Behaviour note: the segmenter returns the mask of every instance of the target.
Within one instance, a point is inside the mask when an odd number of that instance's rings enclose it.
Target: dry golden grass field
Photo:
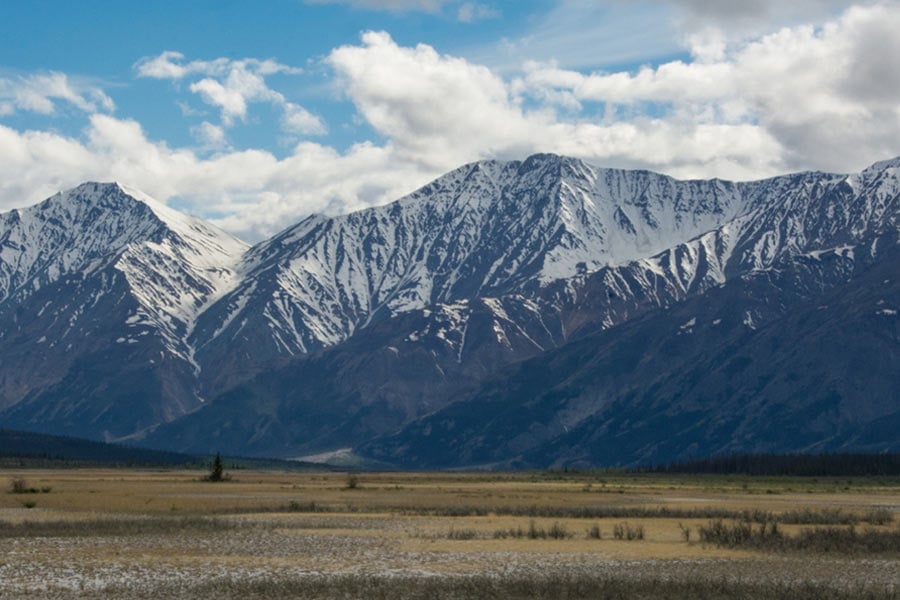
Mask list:
[[[900,481],[871,479],[756,478],[732,476],[621,475],[600,473],[395,473],[361,474],[234,471],[232,481],[208,483],[199,471],[107,470],[59,470],[0,470],[0,598],[410,598],[897,598],[900,581]]]

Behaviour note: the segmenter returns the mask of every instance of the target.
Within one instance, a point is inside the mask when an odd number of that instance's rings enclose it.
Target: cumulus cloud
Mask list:
[[[53,114],[56,110],[56,101],[63,101],[84,112],[113,111],[115,107],[114,101],[97,86],[71,80],[66,74],[56,72],[43,73],[11,78],[0,78],[0,114],[10,114],[20,111],[32,112],[42,114]]]
[[[205,121],[200,124],[191,128],[191,135],[200,143],[202,148],[209,150],[219,150],[227,147],[227,142],[225,130],[221,127]]]
[[[240,66],[235,66],[222,81],[209,77],[197,81],[189,85],[190,91],[199,94],[206,103],[220,109],[223,123],[227,126],[231,126],[235,118],[245,121],[247,114],[247,105],[252,102],[267,102],[282,106],[287,103],[282,95],[269,88],[261,75],[247,70]]]
[[[194,214],[220,216],[213,221],[251,242],[278,231],[312,212],[342,213],[389,201],[428,181],[432,175],[414,165],[398,163],[389,145],[381,147],[366,143],[358,144],[343,153],[322,145],[306,142],[297,145],[288,156],[281,158],[262,150],[230,150],[205,158],[188,148],[172,148],[162,142],[150,140],[137,121],[96,114],[91,117],[83,140],[50,132],[34,131],[20,132],[0,124],[0,210],[28,205],[87,180],[126,182],[160,200],[181,199]],[[215,125],[208,124],[197,133],[216,137]]]
[[[321,119],[301,106],[288,102],[284,102],[283,125],[284,129],[290,132],[311,135],[323,135],[327,132],[327,128]]]
[[[421,161],[435,168],[497,153],[528,141],[530,125],[503,80],[486,67],[470,63],[461,58],[442,56],[429,46],[421,44],[413,48],[400,47],[385,32],[368,32],[362,35],[362,46],[345,46],[334,50],[327,60],[337,72],[348,95],[366,121],[380,133],[392,139],[397,153],[405,160]]]
[[[82,138],[0,127],[0,207],[30,203],[87,179],[126,181],[164,201],[176,196],[197,214],[216,215],[218,224],[250,240],[260,239],[312,212],[340,213],[390,201],[462,163],[483,158],[521,158],[532,152],[553,152],[580,157],[604,166],[648,168],[683,177],[758,178],[796,169],[857,170],[874,161],[900,154],[900,103],[900,7],[892,2],[852,8],[818,26],[799,25],[742,41],[708,35],[692,38],[691,58],[628,72],[581,72],[545,62],[528,64],[518,75],[505,75],[469,60],[444,54],[427,45],[401,46],[385,32],[366,32],[358,43],[334,49],[325,60],[336,75],[336,85],[383,142],[361,142],[342,152],[323,144],[301,142],[280,158],[267,151],[231,149],[225,139],[225,122],[242,120],[251,102],[269,102],[282,108],[283,129],[307,134],[325,131],[319,118],[270,89],[261,71],[249,66],[233,79],[234,61],[193,62],[172,54],[145,61],[148,75],[183,82],[222,115],[222,123],[203,122],[192,132],[202,147],[217,150],[211,156],[149,139],[138,122],[94,113]]]
[[[712,172],[724,176],[746,178],[763,170],[776,168],[783,152],[767,132],[743,123],[705,123],[692,119],[660,119],[645,117],[623,120],[567,119],[545,105],[526,110],[523,95],[541,87],[533,81],[507,81],[485,67],[454,57],[442,56],[429,46],[400,47],[385,33],[370,32],[363,35],[361,45],[338,48],[328,59],[342,79],[346,92],[366,121],[390,140],[399,159],[418,162],[432,170],[444,170],[470,160],[489,157],[512,158],[540,151],[558,152],[616,165],[650,167],[681,175],[694,176]],[[561,77],[572,76],[565,72],[552,73]]]
[[[650,103],[663,108],[669,121],[686,117],[696,122],[722,124],[742,123],[756,126],[779,143],[788,167],[814,166],[818,168],[840,170],[859,165],[857,155],[870,160],[896,152],[900,126],[896,113],[900,107],[900,44],[895,32],[900,28],[900,9],[895,5],[881,4],[870,7],[854,7],[823,27],[803,26],[788,28],[729,48],[721,44],[715,52],[702,39],[692,48],[693,62],[672,61],[655,68],[645,67],[634,73],[603,73],[585,74],[548,65],[529,64],[525,82],[526,89],[542,98],[560,98],[572,103],[602,103],[607,110]]]
[[[283,121],[288,132],[315,135],[324,134],[327,130],[323,121],[304,108],[287,100],[284,95],[271,88],[266,81],[267,76],[278,74],[300,74],[301,69],[282,64],[276,61],[251,59],[235,60],[220,58],[208,61],[199,60],[187,61],[181,52],[166,51],[155,57],[144,57],[133,66],[138,77],[179,81],[192,80],[187,89],[199,96],[205,104],[220,110],[222,127],[232,127],[236,121],[246,121],[248,113],[248,106],[253,103],[269,103],[283,110]]]

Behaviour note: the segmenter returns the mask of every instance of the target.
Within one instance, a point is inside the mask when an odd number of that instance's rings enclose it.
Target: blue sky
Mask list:
[[[425,42],[445,53],[466,57],[502,71],[515,71],[525,60],[555,60],[566,67],[631,69],[685,54],[671,23],[670,10],[628,5],[586,7],[561,13],[556,2],[544,0],[493,3],[451,2],[422,10],[417,2],[378,11],[377,4],[305,3],[300,0],[272,0],[250,9],[247,2],[206,0],[135,3],[104,0],[39,0],[8,5],[0,29],[4,41],[1,66],[7,76],[52,70],[102,88],[115,100],[117,114],[137,117],[149,135],[179,145],[192,143],[189,124],[202,124],[203,103],[181,88],[138,78],[133,67],[141,58],[158,56],[162,51],[177,51],[190,60],[211,60],[222,57],[270,59],[301,69],[303,73],[273,77],[270,83],[332,124],[325,139],[339,148],[378,134],[353,118],[353,104],[332,89],[329,69],[320,62],[337,46],[356,43],[364,30],[387,31],[401,47]],[[249,122],[228,132],[235,143],[285,153],[284,143],[279,143],[278,127],[262,109]],[[64,112],[46,120],[25,111],[16,122],[22,127],[38,127],[47,122],[60,131],[76,134],[81,125]],[[589,43],[571,39],[574,25],[583,28]],[[605,52],[586,48],[603,43]],[[591,17],[586,23],[576,23],[584,15]],[[197,113],[185,114],[185,105]]]
[[[175,206],[209,218],[247,239],[260,239],[312,212],[344,212],[392,200],[463,162],[488,158],[513,159],[541,150],[569,154],[604,166],[650,168],[681,177],[755,178],[798,169],[854,170],[900,152],[900,37],[900,9],[896,3],[801,0],[792,3],[697,0],[525,0],[274,0],[257,3],[222,0],[132,2],[34,0],[5,4],[0,29],[0,209],[23,206],[87,179],[121,180]]]

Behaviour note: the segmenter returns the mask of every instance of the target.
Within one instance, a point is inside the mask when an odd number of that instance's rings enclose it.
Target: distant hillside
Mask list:
[[[85,440],[75,438],[12,430],[0,429],[0,464],[59,462],[84,464],[153,465],[175,466],[186,465],[198,465],[204,462],[202,458],[194,455],[145,449]]]
[[[76,438],[4,429],[0,428],[0,467],[71,467],[94,466],[178,467],[204,469],[209,467],[212,457],[203,453],[191,454],[141,448],[98,442]],[[328,471],[333,467],[327,465],[272,458],[249,458],[224,455],[226,469],[265,469],[291,471]]]

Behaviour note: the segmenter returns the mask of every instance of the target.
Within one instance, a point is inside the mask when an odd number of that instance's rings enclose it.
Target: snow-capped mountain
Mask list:
[[[0,411],[0,424],[111,438],[148,433],[153,444],[196,449],[214,438],[250,452],[280,454],[358,444],[442,409],[514,363],[564,350],[573,343],[673,307],[733,283],[753,297],[737,307],[740,325],[751,333],[788,314],[793,308],[857,277],[892,253],[900,226],[900,159],[879,163],[856,175],[803,173],[754,182],[682,181],[650,172],[598,168],[576,159],[538,154],[523,161],[486,161],[463,166],[393,204],[336,217],[313,216],[251,248],[196,218],[185,216],[119,184],[86,184],[31,208],[0,215]],[[128,414],[136,387],[142,388],[140,419]],[[587,418],[594,404],[571,409]]]
[[[247,245],[198,218],[186,216],[120,184],[89,183],[53,197],[35,206],[0,215],[0,374],[0,406],[18,409],[25,424],[53,419],[69,422],[94,419],[121,411],[119,427],[101,427],[91,433],[114,437],[132,432],[137,423],[146,427],[183,414],[200,404],[191,372],[192,349],[184,342],[203,306],[232,283],[233,267]],[[146,415],[127,398],[141,396],[142,390],[120,389],[122,397],[113,402],[115,382],[117,368],[121,374],[140,368],[153,373],[156,384],[142,383],[149,395]],[[111,373],[84,378],[101,363]],[[71,406],[75,398],[82,406],[82,416],[74,417]]]
[[[747,210],[736,185],[719,181],[682,182],[654,173],[594,168],[580,160],[538,154],[524,161],[475,163],[461,167],[395,203],[335,218],[311,217],[247,252],[241,267],[242,282],[202,315],[192,338],[201,364],[228,365],[233,358],[263,360],[311,352],[343,341],[374,320],[436,304],[521,293],[528,297],[552,281],[656,253],[728,221]]]
[[[66,192],[58,194],[33,207],[0,215],[0,303],[22,303],[43,287],[75,275],[86,277],[110,267],[123,274],[139,307],[130,324],[147,323],[160,330],[172,344],[175,352],[185,352],[184,338],[204,306],[234,283],[234,267],[248,245],[200,219],[180,213],[135,190],[120,184],[87,183]]]
[[[897,452],[900,448],[900,356],[900,237],[882,236],[879,257],[828,253],[816,258],[781,262],[773,270],[753,272],[660,310],[649,311],[616,327],[595,331],[567,344],[521,362],[484,379],[480,385],[456,395],[452,403],[356,449],[365,456],[410,468],[441,468],[467,466],[526,467],[658,464],[691,457],[730,453],[839,452]],[[812,293],[807,281],[825,281],[831,273],[831,285]]]
[[[674,245],[655,255],[600,269],[589,277],[564,280],[549,287],[557,291],[551,302],[576,314],[567,318],[567,331],[574,332],[582,325],[584,305],[591,321],[606,329],[628,320],[639,307],[664,307],[723,284],[729,280],[777,270],[784,264],[798,261],[804,264],[804,275],[792,284],[809,297],[847,279],[879,256],[879,244],[892,244],[900,225],[900,159],[876,164],[857,175],[805,173],[763,181],[736,184],[736,190],[743,199],[744,213],[695,237]],[[823,260],[834,256],[845,260],[825,266]]]
[[[532,299],[556,282],[601,269],[639,271],[644,287],[659,278],[665,279],[675,300],[752,269],[765,269],[785,253],[819,252],[852,243],[879,228],[889,227],[884,218],[896,212],[896,178],[888,161],[854,176],[806,173],[757,182],[681,181],[649,172],[599,169],[580,160],[539,154],[524,161],[475,163],[459,168],[396,203],[335,218],[313,216],[250,250],[240,266],[242,281],[201,315],[191,339],[201,365],[226,365],[225,373],[233,373],[248,361],[263,362],[336,345],[377,319],[438,304],[452,305],[478,298],[519,294]]]

